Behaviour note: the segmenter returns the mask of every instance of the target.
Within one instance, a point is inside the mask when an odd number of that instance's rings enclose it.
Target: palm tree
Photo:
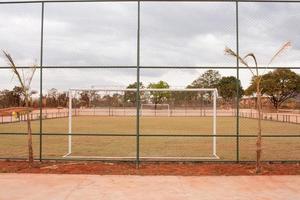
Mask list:
[[[277,51],[276,52],[271,59],[263,72],[263,73],[260,74],[258,69],[258,65],[256,57],[253,53],[249,53],[245,56],[243,58],[241,57],[231,49],[227,47],[225,49],[225,54],[238,58],[239,62],[246,66],[250,71],[255,78],[256,86],[257,107],[258,113],[258,125],[256,145],[256,173],[260,173],[261,171],[261,163],[262,145],[261,134],[262,130],[261,125],[262,112],[261,93],[262,89],[260,85],[262,79],[262,75],[264,74],[266,70],[273,61],[287,49],[292,46],[290,41],[288,41]],[[255,72],[254,72],[246,60],[251,57],[254,62],[255,66]]]
[[[29,165],[33,167],[33,156],[32,137],[32,132],[30,114],[30,110],[29,105],[30,103],[31,89],[30,89],[33,77],[36,70],[36,66],[31,67],[29,73],[25,75],[23,68],[21,72],[22,73],[22,77],[12,58],[7,52],[3,51],[3,53],[8,62],[13,72],[16,76],[18,80],[20,85],[21,91],[24,97],[26,109],[27,125],[27,129],[28,149],[28,157]]]

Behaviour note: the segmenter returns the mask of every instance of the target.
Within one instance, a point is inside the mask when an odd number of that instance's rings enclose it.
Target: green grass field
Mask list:
[[[154,137],[140,136],[140,156],[144,157],[149,156],[161,157],[165,156],[176,157],[186,156],[184,157],[211,156],[212,150],[212,138],[206,137],[166,137],[156,136]],[[82,156],[101,156],[134,157],[136,149],[136,137],[132,136],[73,136],[73,155]],[[208,134],[212,133],[212,117],[141,117],[140,124],[141,135],[158,134],[193,135]],[[118,117],[82,116],[73,118],[73,133],[124,134],[136,134],[136,117]],[[300,137],[291,137],[287,138],[281,137],[268,138],[263,138],[263,146],[264,148],[263,159],[268,160],[300,160]],[[26,135],[0,135],[0,157],[26,157]],[[61,158],[67,151],[67,136],[51,136],[43,135],[43,156],[47,158]],[[279,122],[263,121],[263,135],[291,135],[300,134],[300,125]],[[217,137],[217,152],[221,160],[232,160],[236,159],[236,137]],[[68,118],[61,118],[59,119],[53,119],[43,120],[43,131],[45,134],[50,133],[67,133],[68,129]],[[240,137],[240,160],[254,160],[255,156],[255,138]],[[217,117],[217,133],[224,135],[236,135],[236,119],[232,117]],[[257,120],[240,118],[240,135],[256,135]],[[0,125],[0,133],[26,133],[26,122],[19,123],[5,124]],[[38,156],[39,144],[39,136],[34,136],[35,155]],[[39,121],[33,121],[33,132],[39,133]]]

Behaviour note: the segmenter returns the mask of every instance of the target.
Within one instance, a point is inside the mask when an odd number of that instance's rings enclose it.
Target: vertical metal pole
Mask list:
[[[42,2],[41,6],[41,30],[40,47],[40,102],[39,100],[40,108],[40,125],[39,123],[40,129],[40,146],[39,157],[40,163],[42,160],[42,134],[43,136],[42,129],[42,103],[43,95],[42,91],[43,85],[43,50],[43,46],[44,28],[44,2]]]
[[[71,136],[72,132],[72,92],[73,91],[69,90],[69,109],[68,113],[69,117],[68,115],[69,120],[68,127],[68,134],[69,132],[68,139],[68,151],[67,155],[70,155],[72,151],[72,134]]]
[[[238,0],[236,2],[236,49],[237,55],[236,66],[237,64],[236,77],[237,82],[236,85],[236,136],[236,161],[239,162],[239,89],[240,85],[239,76],[239,7]]]
[[[217,153],[215,152],[217,152],[216,141],[216,133],[217,135],[216,128],[216,119],[217,111],[216,113],[217,107],[217,94],[218,96],[217,90],[214,90],[213,95],[213,154],[216,158],[217,157]]]
[[[140,1],[138,0],[137,5],[137,12],[138,10],[137,17],[138,18],[137,25],[137,81],[136,100],[136,166],[137,168],[139,167],[140,157],[139,159],[140,153],[140,137],[139,139],[140,131]]]

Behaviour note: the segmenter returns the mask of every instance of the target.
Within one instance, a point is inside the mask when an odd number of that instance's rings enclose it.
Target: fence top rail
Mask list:
[[[139,65],[141,66],[134,65],[136,66],[130,65],[99,65],[56,65],[51,66],[47,65],[42,65],[44,66],[36,66],[36,68],[51,69],[105,69],[114,69],[112,68],[121,69],[138,69],[136,68],[145,69],[237,69],[237,66],[220,66],[222,65],[216,66],[201,65],[195,66],[179,66],[181,65],[165,66],[162,65],[158,66],[147,66]],[[285,67],[271,66],[258,66],[257,69],[267,69],[265,68],[272,69],[300,69],[300,66],[289,66]],[[256,68],[255,66],[248,66],[250,67],[244,66],[239,66],[239,69],[256,69]],[[16,66],[16,68],[23,69],[32,68],[32,66],[27,66],[23,65],[21,66]],[[11,66],[0,66],[0,70],[3,69],[11,69]]]
[[[150,91],[155,92],[190,92],[195,91],[193,92],[206,91],[217,92],[217,89],[215,88],[193,88],[181,89],[165,88],[161,89],[151,88],[144,89],[146,88],[140,88],[139,91],[142,92]],[[90,88],[82,88],[84,89],[76,88],[72,88],[68,90],[71,91],[88,91],[111,92],[130,91],[135,92],[138,90],[135,88],[119,89],[113,88],[111,89],[107,88],[103,89],[99,88],[100,89]]]
[[[47,3],[71,3],[98,2],[139,2],[137,1],[146,2],[225,2],[242,2],[240,3],[246,2],[265,3],[300,3],[300,0],[35,0],[26,0],[20,1],[22,0],[9,1],[5,0],[7,1],[1,1],[0,4],[20,4]]]

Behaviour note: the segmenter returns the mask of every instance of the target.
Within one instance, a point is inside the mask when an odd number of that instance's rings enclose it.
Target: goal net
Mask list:
[[[142,135],[145,133],[154,133],[157,129],[157,134],[170,135],[179,131],[177,134],[189,134],[191,130],[195,134],[199,135],[203,134],[206,135],[211,134],[211,137],[200,137],[183,142],[185,139],[180,142],[177,136],[173,143],[172,139],[166,144],[171,144],[177,148],[178,157],[169,156],[169,153],[155,154],[141,153],[140,159],[175,159],[179,157],[198,160],[219,159],[217,152],[217,101],[218,93],[216,88],[207,88],[172,89],[168,88],[164,89],[143,88],[139,89],[139,94],[137,97],[137,89],[122,89],[104,88],[105,89],[69,89],[68,137],[67,152],[63,157],[67,158],[116,159],[123,159],[125,156],[101,156],[107,154],[98,155],[99,151],[95,153],[97,156],[91,155],[87,155],[83,152],[77,153],[86,147],[78,148],[76,153],[72,150],[82,142],[79,136],[77,142],[73,142],[73,138],[75,133],[81,134],[82,129],[78,124],[85,122],[84,127],[88,133],[96,133],[103,128],[103,133],[109,138],[112,131],[117,131],[120,136],[122,135],[120,121],[132,121],[131,125],[125,125],[125,128],[131,127],[130,133],[134,136]],[[194,143],[197,141],[202,141],[204,145],[198,143],[200,152],[205,147],[204,156],[198,156],[179,153],[178,148],[188,147],[189,142]],[[108,126],[107,122],[102,122],[101,120],[107,120],[107,117],[114,117],[115,123]],[[124,159],[130,159],[134,160],[136,156],[129,156]],[[189,120],[193,121],[190,128],[187,122]],[[89,145],[92,145],[94,141],[89,141]],[[101,142],[101,136],[96,139]],[[113,148],[106,151],[113,152]],[[181,130],[186,130],[186,126],[188,131],[184,132]],[[105,127],[112,128],[104,130]],[[169,136],[165,139],[171,138],[173,136]],[[192,149],[191,154],[196,151]],[[91,122],[85,120],[95,120]],[[128,129],[124,133],[128,134]],[[145,122],[140,126],[141,122]],[[102,145],[98,143],[94,145]],[[167,146],[164,150],[168,150]],[[191,148],[196,148],[192,145]],[[84,119],[81,117],[88,117]]]
[[[170,105],[168,104],[141,104],[141,116],[170,116]]]

